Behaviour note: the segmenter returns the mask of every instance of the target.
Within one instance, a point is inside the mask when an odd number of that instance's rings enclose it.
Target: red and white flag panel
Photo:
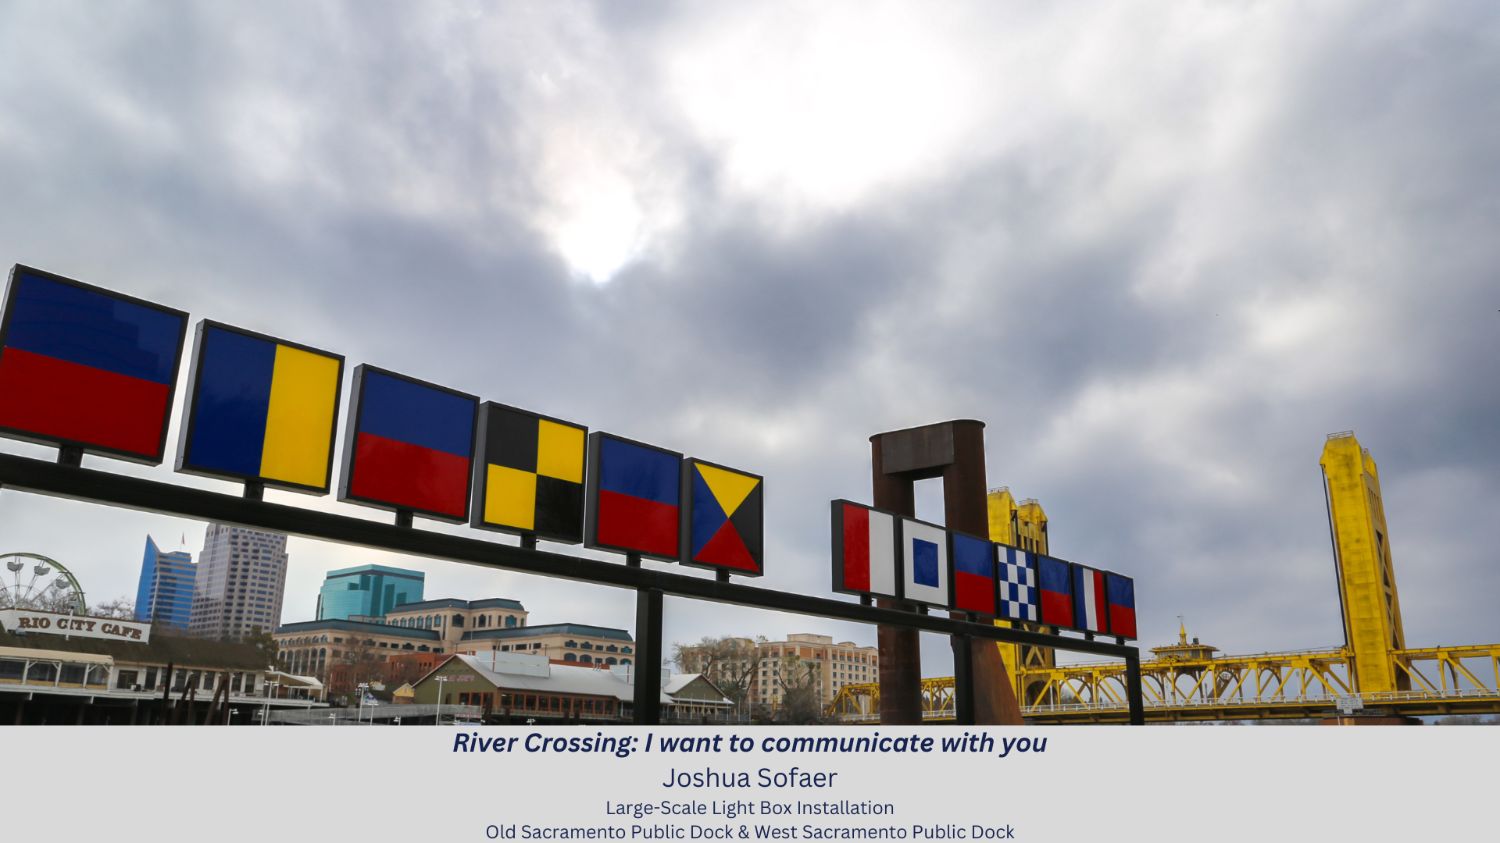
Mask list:
[[[867,594],[891,597],[897,597],[895,529],[895,516],[847,501],[837,500],[833,502],[833,557],[835,562],[833,590],[842,593]]]
[[[1093,632],[1108,632],[1108,612],[1106,601],[1105,572],[1080,565],[1075,565],[1073,571],[1074,585],[1075,625],[1077,629]]]

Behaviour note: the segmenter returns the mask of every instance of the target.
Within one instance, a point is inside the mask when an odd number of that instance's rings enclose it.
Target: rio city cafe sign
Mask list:
[[[120,640],[144,643],[149,642],[151,624],[116,619],[66,615],[54,613],[16,609],[2,609],[0,613],[0,626],[10,633],[39,633],[111,640]]]

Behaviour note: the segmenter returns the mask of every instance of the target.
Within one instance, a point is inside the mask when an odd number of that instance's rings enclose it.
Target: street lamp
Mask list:
[[[364,703],[364,697],[369,687],[368,683],[357,683],[356,689],[359,696],[357,707],[357,712],[356,723],[363,722],[362,717],[362,711]]]
[[[435,713],[435,725],[440,725],[440,719],[441,707],[443,699],[443,684],[449,679],[443,676],[439,676],[434,679],[438,684],[438,688],[437,707]]]
[[[274,694],[273,688],[281,686],[280,681],[269,680],[264,683],[266,693],[265,697],[266,701],[264,705],[263,714],[263,721],[262,725],[268,725],[269,703]]]

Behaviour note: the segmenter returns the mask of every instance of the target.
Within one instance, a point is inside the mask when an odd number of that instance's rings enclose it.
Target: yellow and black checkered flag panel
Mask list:
[[[481,410],[479,456],[476,460],[474,526],[536,536],[562,542],[577,543],[582,541],[584,502],[584,473],[587,427],[488,401]]]

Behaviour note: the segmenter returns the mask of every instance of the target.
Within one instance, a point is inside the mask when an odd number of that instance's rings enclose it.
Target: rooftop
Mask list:
[[[285,624],[275,630],[276,635],[294,634],[328,630],[359,631],[395,637],[402,637],[417,640],[439,640],[441,635],[435,630],[402,627],[385,624],[341,619],[323,619]]]
[[[497,608],[525,611],[524,606],[518,601],[507,598],[492,598],[470,601],[454,598],[441,598],[408,603],[399,604],[387,612],[388,615],[414,611],[421,611],[431,609],[474,609]]]
[[[497,629],[476,630],[467,632],[463,635],[462,640],[520,638],[526,638],[547,635],[576,635],[582,637],[611,639],[625,641],[633,641],[631,634],[627,630],[572,623],[553,624]]]
[[[403,569],[373,564],[352,567],[328,571],[325,578],[331,578],[370,573],[377,573],[388,574],[416,579],[425,579],[425,573],[408,569]]]

